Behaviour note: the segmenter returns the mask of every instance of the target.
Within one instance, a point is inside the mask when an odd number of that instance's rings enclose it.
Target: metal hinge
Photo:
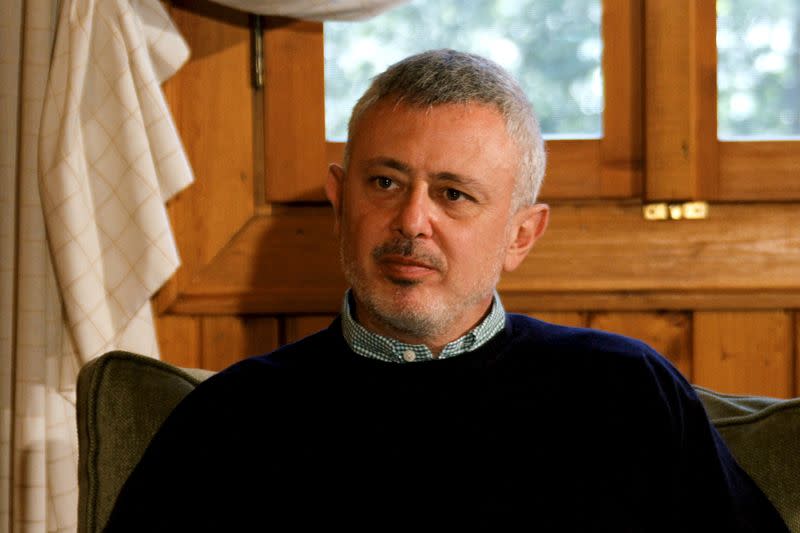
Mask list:
[[[667,202],[646,204],[643,207],[643,215],[646,220],[678,220],[685,219],[690,220],[705,219],[708,217],[709,207],[707,202],[699,201],[676,203],[665,203]]]
[[[263,36],[262,19],[260,15],[250,14],[250,20],[251,32],[252,36],[251,40],[252,48],[251,52],[252,64],[252,72],[251,74],[253,87],[260,90],[263,86],[263,75],[264,77],[263,66],[264,62],[263,57]]]

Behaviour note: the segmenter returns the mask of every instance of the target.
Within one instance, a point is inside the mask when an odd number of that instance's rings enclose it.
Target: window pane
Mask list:
[[[775,138],[800,135],[800,51],[798,31],[800,27],[800,3],[796,0],[717,0],[718,94],[718,137],[723,138],[762,137]]]
[[[521,83],[537,112],[544,132],[558,137],[577,136],[598,137],[602,132],[603,88],[601,65],[601,0],[482,0],[466,2],[462,0],[416,0],[364,22],[325,22],[326,135],[329,140],[345,141],[347,122],[352,107],[368,85],[370,78],[404,57],[429,49],[452,48],[489,57],[508,69]]]

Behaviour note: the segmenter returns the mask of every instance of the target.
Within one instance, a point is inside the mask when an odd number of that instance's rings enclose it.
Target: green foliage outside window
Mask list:
[[[325,23],[326,134],[329,140],[345,140],[347,121],[353,104],[367,86],[369,79],[392,63],[414,53],[433,48],[453,48],[487,56],[504,66],[521,82],[540,118],[543,131],[553,137],[601,136],[604,101],[602,71],[601,0],[416,0],[366,21]],[[718,92],[718,130],[720,138],[775,137],[800,136],[800,0],[717,0]]]
[[[467,2],[462,0],[416,0],[364,22],[325,23],[326,128],[328,140],[345,140],[349,113],[358,97],[367,87],[368,79],[403,57],[429,49],[450,48],[479,54],[495,60],[518,78],[540,117],[543,132],[560,136],[600,136],[602,131],[603,87],[601,65],[602,42],[600,33],[601,11],[600,0],[479,0]]]
[[[796,0],[717,0],[718,94],[718,133],[721,138],[752,137],[776,137],[800,135],[800,38],[800,3]]]

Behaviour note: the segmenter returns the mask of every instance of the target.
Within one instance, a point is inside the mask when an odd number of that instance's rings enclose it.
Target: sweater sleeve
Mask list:
[[[671,423],[674,438],[676,467],[674,474],[676,497],[681,516],[698,531],[713,531],[784,532],[788,530],[779,514],[756,484],[738,464],[707,416],[701,401],[689,383],[662,357],[651,350],[646,359],[649,371],[663,401]]]

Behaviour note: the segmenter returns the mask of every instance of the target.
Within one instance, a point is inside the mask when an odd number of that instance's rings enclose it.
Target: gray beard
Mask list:
[[[445,332],[453,320],[447,320],[443,310],[434,309],[433,312],[423,313],[419,310],[406,308],[398,309],[391,308],[392,304],[386,301],[368,288],[363,278],[356,273],[353,265],[342,257],[342,265],[345,278],[352,288],[354,295],[363,309],[356,309],[359,316],[363,317],[365,312],[392,331],[402,334],[419,338],[428,338],[438,336]],[[395,291],[399,293],[418,284],[418,282],[405,280],[392,281],[396,286]]]
[[[361,314],[362,318],[365,312],[390,330],[405,335],[420,338],[436,337],[444,333],[456,318],[449,314],[443,307],[425,310],[405,308],[396,310],[391,302],[392,298],[384,299],[374,291],[369,290],[365,277],[358,274],[355,262],[348,258],[347,245],[343,239],[340,243],[340,260],[345,278],[352,288],[355,295],[362,306]],[[375,248],[371,256],[376,260],[385,255],[392,254],[418,258],[440,269],[444,268],[443,262],[437,257],[426,254],[414,253],[414,241],[409,239],[398,239]],[[417,280],[390,280],[395,286],[394,290],[399,297],[403,291],[420,283]]]
[[[390,330],[401,334],[418,338],[431,338],[441,336],[450,326],[451,320],[445,320],[440,314],[422,314],[415,310],[405,309],[399,311],[384,309],[378,298],[374,298],[366,291],[360,291],[356,285],[352,284],[353,289],[359,300],[371,316]]]
[[[498,256],[493,269],[486,272],[483,281],[479,281],[459,299],[430,301],[425,305],[399,308],[394,302],[402,297],[403,291],[411,289],[420,282],[409,280],[389,280],[393,285],[394,294],[384,296],[370,287],[365,276],[359,273],[357,262],[352,259],[353,254],[347,252],[351,248],[346,238],[340,238],[340,261],[345,278],[350,285],[362,308],[356,311],[363,325],[364,316],[368,315],[391,331],[401,335],[422,339],[442,338],[462,317],[464,311],[491,296],[500,278],[502,259],[502,248],[498,248]],[[415,242],[411,239],[399,238],[378,246],[371,253],[373,259],[377,260],[384,255],[393,254],[416,258],[434,266],[444,272],[447,266],[443,259],[437,256],[415,249]],[[342,235],[346,235],[346,228],[342,228]]]

